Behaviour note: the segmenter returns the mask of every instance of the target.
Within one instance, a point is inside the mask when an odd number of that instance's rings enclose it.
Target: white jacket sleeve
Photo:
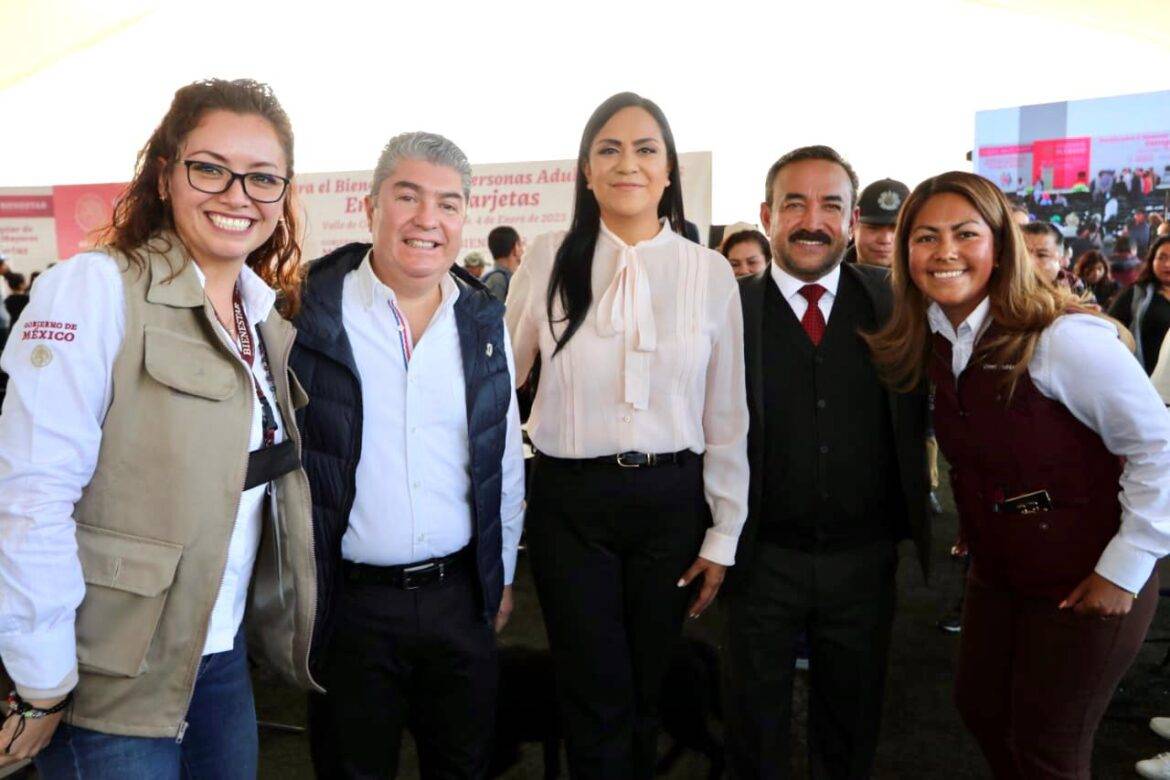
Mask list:
[[[515,388],[515,371],[511,345],[506,341],[505,349],[509,371],[512,378],[511,396],[507,416],[506,438],[502,466],[502,490],[501,503],[502,551],[504,571],[504,585],[511,585],[513,581],[524,517],[525,473],[521,426]]]
[[[743,323],[740,292],[733,282],[726,297],[724,318],[720,321],[707,369],[703,415],[703,428],[705,443],[703,478],[706,497],[712,512],[713,526],[707,530],[700,552],[700,557],[725,566],[734,565],[739,536],[746,521],[750,474],[747,450],[749,418],[746,396]]]
[[[1109,451],[1126,459],[1120,479],[1121,524],[1118,533],[1105,548],[1095,568],[1096,573],[1132,593],[1139,592],[1151,574],[1157,559],[1170,552],[1170,415],[1141,366],[1118,339],[1115,326],[1107,320],[1089,315],[1065,315],[1043,332],[1029,372],[1041,393],[1064,404],[1076,418],[1098,434]]]
[[[112,368],[124,334],[124,294],[121,276],[114,260],[105,254],[87,253],[58,265],[38,278],[28,305],[13,326],[0,365],[10,377],[0,419],[0,657],[23,698],[49,698],[67,693],[78,681],[74,618],[85,591],[75,540],[74,506],[93,474],[99,452],[102,425],[112,394]]]

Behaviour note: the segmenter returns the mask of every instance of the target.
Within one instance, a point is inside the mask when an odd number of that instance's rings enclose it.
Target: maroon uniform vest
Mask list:
[[[963,536],[972,555],[972,576],[984,584],[1008,588],[1026,595],[1063,599],[1089,573],[1120,526],[1119,480],[1123,461],[1107,450],[1099,435],[1075,418],[1064,405],[1041,394],[1026,371],[1018,381],[1010,403],[1005,405],[1002,381],[1009,366],[998,366],[985,356],[975,355],[956,382],[952,373],[952,344],[936,333],[928,372],[935,386],[934,425],[939,445],[951,466],[951,478]],[[1007,511],[1000,505],[1005,499],[1045,489],[1052,498],[1053,509],[1029,514]],[[983,338],[994,337],[994,323]]]

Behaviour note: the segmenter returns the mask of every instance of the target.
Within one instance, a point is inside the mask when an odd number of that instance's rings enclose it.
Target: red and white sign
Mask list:
[[[54,210],[56,219],[57,245],[63,257],[70,257],[93,247],[101,231],[111,223],[115,201],[125,188],[125,183],[55,186],[53,190]]]
[[[36,270],[91,248],[99,232],[110,223],[115,201],[126,187],[125,183],[57,186],[52,188],[0,190],[0,248],[18,270]],[[472,187],[461,255],[474,249],[485,250],[488,232],[500,225],[512,225],[526,240],[550,231],[567,229],[572,215],[576,162],[572,160],[473,165]],[[302,254],[306,261],[315,259],[348,242],[371,240],[363,205],[373,171],[301,174],[294,183],[303,218]],[[679,155],[685,213],[705,237],[710,224],[712,156],[708,151]]]
[[[468,214],[460,256],[471,250],[486,251],[488,233],[498,225],[511,225],[528,241],[543,233],[567,229],[571,220],[576,172],[576,160],[474,165]],[[315,259],[348,242],[371,240],[362,203],[371,183],[372,170],[341,173],[299,175],[296,181],[297,191],[305,218],[303,252],[307,260]],[[709,152],[680,154],[680,174],[683,185],[684,209],[688,219],[698,225],[701,236],[705,236],[710,225],[712,156]]]
[[[975,172],[996,183],[1003,190],[1012,192],[1032,185],[1032,180],[1028,180],[1033,168],[1032,149],[1030,145],[1000,145],[979,147]]]
[[[0,189],[0,250],[7,258],[13,270],[27,273],[44,267],[58,257],[52,193],[52,188],[32,188],[28,189]]]

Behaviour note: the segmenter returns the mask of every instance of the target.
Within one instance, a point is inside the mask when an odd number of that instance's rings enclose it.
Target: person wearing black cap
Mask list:
[[[847,260],[875,266],[890,267],[893,261],[895,224],[901,204],[909,194],[909,189],[904,183],[891,179],[882,179],[867,186],[860,195],[858,204],[859,216],[854,238],[854,245]]]

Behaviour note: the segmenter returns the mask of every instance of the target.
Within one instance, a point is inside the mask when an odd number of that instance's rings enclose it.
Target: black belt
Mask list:
[[[613,466],[624,468],[632,468],[653,467],[671,464],[676,465],[682,465],[692,459],[700,457],[689,449],[671,453],[658,454],[630,451],[617,454],[590,458],[572,459],[554,457],[538,452],[540,458],[556,463],[579,465],[590,465]]]
[[[441,583],[454,572],[465,568],[471,560],[472,545],[467,546],[453,554],[416,563],[391,566],[381,566],[343,561],[343,569],[345,580],[352,583],[386,585],[404,590],[413,590]]]
[[[248,490],[256,486],[270,482],[300,467],[300,459],[292,439],[287,439],[280,443],[249,452],[244,489]]]

